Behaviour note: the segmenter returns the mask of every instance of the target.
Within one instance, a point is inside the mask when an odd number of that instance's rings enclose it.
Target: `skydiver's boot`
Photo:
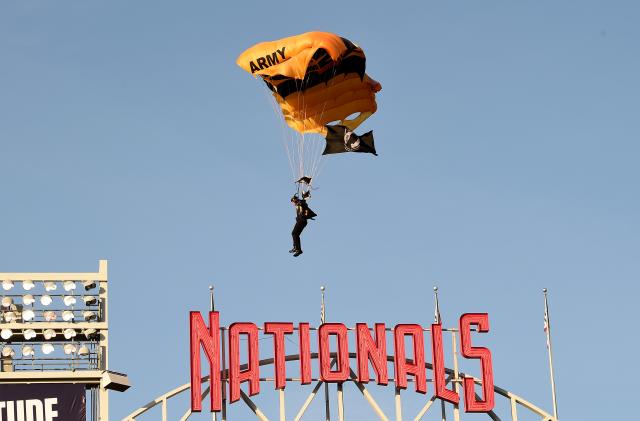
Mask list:
[[[302,254],[304,252],[301,250],[296,250],[294,254],[292,255],[295,257],[296,257]]]
[[[289,249],[289,253],[295,253],[297,250],[295,246],[290,250]]]

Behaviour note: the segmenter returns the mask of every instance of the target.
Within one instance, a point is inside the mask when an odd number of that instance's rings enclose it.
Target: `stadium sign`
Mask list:
[[[208,327],[201,313],[193,310],[190,317],[191,411],[201,411],[202,390],[201,357],[205,356],[210,368],[210,403],[212,412],[222,411],[223,397],[228,396],[231,403],[238,401],[243,393],[240,388],[242,383],[248,383],[249,396],[260,394],[260,332],[271,337],[275,388],[282,390],[292,378],[286,375],[285,337],[297,333],[299,371],[295,381],[305,385],[312,383],[312,359],[318,359],[319,380],[328,383],[340,383],[351,380],[364,384],[371,380],[370,365],[373,369],[376,384],[385,386],[390,381],[387,363],[390,359],[387,352],[387,335],[393,340],[393,381],[398,389],[408,389],[408,376],[413,376],[414,391],[423,394],[427,393],[427,367],[424,336],[425,331],[430,332],[431,364],[431,377],[436,397],[457,405],[461,399],[458,391],[446,387],[442,327],[441,323],[433,323],[428,330],[417,324],[399,324],[389,330],[384,323],[377,323],[372,327],[364,323],[357,323],[353,329],[341,323],[324,323],[316,328],[305,322],[295,325],[291,322],[267,322],[261,327],[253,323],[242,322],[221,328],[219,311],[208,312],[209,323]],[[488,348],[472,346],[472,331],[484,333],[489,331],[489,318],[487,313],[467,313],[460,316],[458,329],[461,355],[467,359],[478,359],[481,367],[482,397],[476,395],[474,385],[477,380],[470,376],[462,378],[464,406],[466,412],[490,412],[494,407],[494,386],[491,353]],[[349,331],[355,336],[357,373],[350,371]],[[312,352],[311,331],[316,331],[317,352]],[[247,356],[247,362],[241,365],[241,352]],[[407,343],[411,344],[407,351]]]
[[[80,384],[59,384],[47,383],[41,384],[35,383],[33,384],[0,384],[0,420],[11,421],[15,420],[40,421],[86,421],[85,385]]]

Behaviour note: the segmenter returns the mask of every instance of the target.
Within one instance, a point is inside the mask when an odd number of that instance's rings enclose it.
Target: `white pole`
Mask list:
[[[210,297],[210,311],[213,312],[215,311],[214,292],[214,288],[211,284],[209,287]],[[216,412],[212,412],[212,419],[213,421],[217,421],[218,417]],[[213,394],[213,389],[212,392]]]
[[[555,421],[558,421],[557,403],[555,382],[553,366],[553,357],[551,337],[551,333],[550,320],[549,316],[547,294],[548,290],[546,288],[542,290],[544,294],[545,314],[545,326],[547,343],[549,363],[550,371],[550,375],[552,394],[552,398],[554,415]]]
[[[325,420],[330,421],[330,413],[329,394],[328,385],[325,381],[324,385],[325,403]],[[326,319],[325,304],[325,287],[321,285],[321,323],[324,324]]]
[[[438,286],[433,287],[435,301],[434,314],[434,324],[441,324],[441,317],[439,304],[438,293]],[[446,414],[445,401],[441,399],[441,417],[442,421],[446,421]]]

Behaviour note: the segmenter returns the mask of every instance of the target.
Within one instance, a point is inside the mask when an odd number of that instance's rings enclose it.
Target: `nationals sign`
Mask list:
[[[81,384],[0,384],[0,421],[86,421],[85,386]]]
[[[273,338],[273,350],[267,356],[273,358],[275,374],[275,389],[285,389],[287,381],[285,343],[286,336],[297,333],[298,338],[299,380],[300,384],[310,384],[312,380],[312,358],[317,356],[319,380],[328,383],[339,383],[352,380],[350,364],[349,332],[355,335],[357,370],[354,380],[360,383],[368,383],[374,377],[377,384],[386,386],[390,380],[388,371],[387,335],[393,340],[393,380],[399,389],[408,389],[408,376],[412,376],[415,392],[427,394],[427,370],[425,356],[425,330],[420,324],[399,324],[388,330],[384,323],[377,323],[372,327],[364,323],[359,323],[352,329],[341,323],[325,323],[316,328],[311,327],[309,323],[269,322],[260,327],[253,323],[233,323],[227,328],[220,328],[219,312],[209,312],[209,328],[199,312],[190,312],[191,410],[195,412],[201,411],[201,349],[210,365],[210,403],[212,413],[222,410],[223,384],[228,384],[228,396],[231,403],[238,401],[241,396],[240,385],[247,382],[250,397],[260,393],[260,363],[259,330]],[[490,412],[494,407],[494,386],[491,353],[488,348],[472,346],[472,330],[479,332],[489,332],[489,319],[487,313],[466,313],[460,317],[458,333],[460,337],[462,357],[469,359],[478,359],[481,367],[482,398],[475,395],[473,377],[463,377],[465,412]],[[431,373],[436,397],[457,405],[461,399],[457,391],[446,387],[444,359],[442,325],[438,323],[430,325]],[[311,331],[315,331],[315,347],[316,351],[312,353]],[[246,353],[248,361],[241,365],[241,351]],[[228,367],[221,367],[221,352],[223,362],[228,354]],[[411,344],[410,354],[413,358],[407,358],[407,343]],[[228,349],[221,349],[221,344],[228,343]],[[373,374],[369,369],[370,364],[373,369]]]

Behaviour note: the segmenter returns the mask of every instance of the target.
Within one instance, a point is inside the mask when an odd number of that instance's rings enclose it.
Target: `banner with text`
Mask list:
[[[86,409],[85,386],[80,384],[57,384],[45,383],[43,384],[0,384],[0,420],[64,421],[86,421]]]

